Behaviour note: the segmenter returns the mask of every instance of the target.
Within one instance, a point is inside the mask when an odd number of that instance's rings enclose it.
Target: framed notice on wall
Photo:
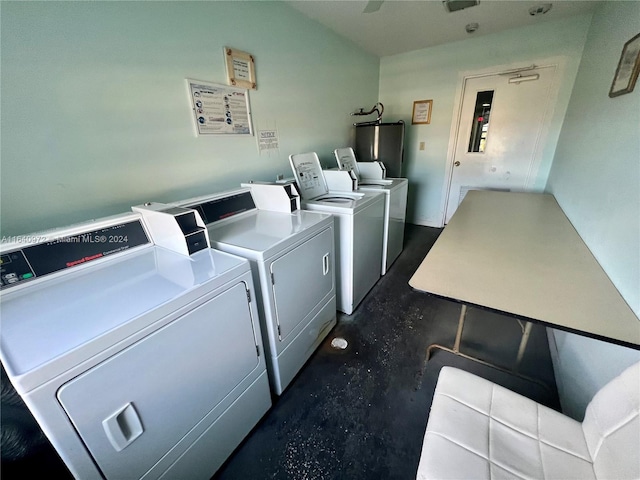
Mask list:
[[[636,81],[640,73],[640,33],[625,43],[623,48],[609,93],[609,97],[614,97],[628,93],[633,91]]]
[[[430,124],[433,100],[421,100],[417,101],[413,101],[413,105],[412,124]]]
[[[187,79],[187,87],[192,110],[192,115],[196,135],[253,135],[248,90],[196,80]]]
[[[235,49],[224,47],[225,61],[227,76],[227,80],[230,85],[252,89],[257,89],[255,70],[255,62],[252,54]]]

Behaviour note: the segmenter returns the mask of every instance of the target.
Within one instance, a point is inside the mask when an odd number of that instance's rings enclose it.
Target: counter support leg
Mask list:
[[[514,371],[518,369],[524,354],[528,341],[530,334],[531,334],[532,324],[531,322],[525,322],[526,324],[524,328],[522,336],[517,355],[516,362],[514,367]]]
[[[511,370],[499,366],[472,356],[460,352],[461,339],[467,311],[467,306],[463,303],[460,312],[454,344],[452,348],[437,344],[432,344],[428,346],[427,351],[426,360],[429,360],[433,350],[437,349],[446,351],[467,359],[487,366],[503,372],[512,374],[524,379],[538,384],[551,391],[551,388],[543,382],[539,380],[517,373],[518,368],[524,354],[532,328],[532,322],[527,322],[523,328],[523,332],[519,347],[515,364]]]

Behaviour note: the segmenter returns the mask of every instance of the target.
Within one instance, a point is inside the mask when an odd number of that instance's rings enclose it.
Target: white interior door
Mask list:
[[[556,89],[552,89],[556,66],[547,66],[509,75],[499,74],[466,79],[464,87],[461,112],[457,132],[445,221],[447,223],[468,191],[474,189],[493,189],[513,191],[528,191],[532,189],[537,175],[550,115],[550,108],[556,100]]]

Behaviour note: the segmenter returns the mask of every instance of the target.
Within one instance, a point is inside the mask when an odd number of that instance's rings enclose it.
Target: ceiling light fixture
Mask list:
[[[461,10],[478,5],[480,2],[480,0],[443,0],[443,4],[445,8],[449,12],[453,12]]]
[[[552,3],[544,3],[546,4],[541,4],[530,8],[528,13],[532,16],[535,16],[545,14],[549,11],[550,11],[552,7]]]

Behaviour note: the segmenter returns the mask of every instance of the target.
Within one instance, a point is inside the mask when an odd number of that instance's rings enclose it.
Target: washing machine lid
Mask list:
[[[336,159],[338,166],[339,170],[352,170],[355,174],[359,181],[360,180],[360,176],[354,151],[350,146],[346,148],[341,148],[334,150],[334,155]]]
[[[307,153],[289,155],[290,164],[300,191],[301,196],[303,200],[310,200],[328,194],[329,190],[324,177],[318,156],[314,151]]]
[[[395,179],[366,179],[362,177],[354,151],[351,147],[334,149],[334,155],[337,161],[338,166],[340,170],[352,170],[358,180],[358,188],[365,187],[369,188],[371,190],[391,190],[398,185],[392,181]]]
[[[365,193],[357,192],[329,191],[317,154],[314,151],[309,153],[290,155],[290,162],[304,204],[315,203],[346,210],[353,210],[370,201]]]
[[[186,256],[152,245],[131,253],[28,286],[3,293],[0,311],[2,321],[1,356],[4,365],[18,391],[28,391],[116,343],[145,328],[250,269],[247,260],[207,248],[190,256]]]
[[[262,210],[256,210],[247,215],[235,218],[230,221],[214,223],[208,226],[210,239],[214,246],[229,245],[256,252],[263,252],[266,256],[280,251],[291,243],[296,242],[301,236],[312,233],[332,224],[334,220],[330,214],[300,210],[290,213],[286,213]]]

